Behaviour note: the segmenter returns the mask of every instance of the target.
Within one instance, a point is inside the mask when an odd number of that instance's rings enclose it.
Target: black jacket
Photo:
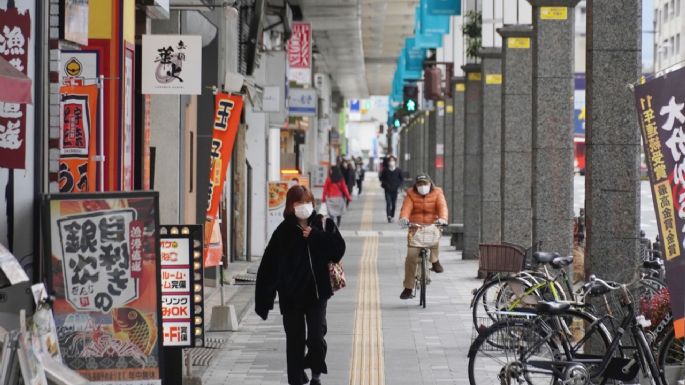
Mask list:
[[[395,170],[391,170],[388,168],[384,168],[380,176],[381,183],[383,188],[394,192],[398,190],[402,184],[404,180],[402,172],[399,168],[395,168]]]
[[[294,215],[289,216],[280,224],[271,237],[260,264],[257,275],[255,298],[255,312],[266,321],[269,311],[273,308],[276,292],[278,291],[280,308],[291,306],[307,306],[317,299],[329,299],[333,294],[331,286],[328,266],[328,262],[340,262],[345,252],[346,244],[332,219],[326,219],[326,231],[323,230],[323,217],[314,212],[308,221],[312,229],[308,239],[304,238]]]

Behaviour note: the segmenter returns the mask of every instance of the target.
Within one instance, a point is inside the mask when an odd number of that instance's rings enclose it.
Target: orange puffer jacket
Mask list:
[[[442,189],[438,187],[432,186],[431,191],[425,196],[420,195],[415,188],[409,189],[407,195],[404,200],[400,213],[400,218],[408,218],[411,223],[424,224],[431,224],[440,218],[448,221],[448,207]]]

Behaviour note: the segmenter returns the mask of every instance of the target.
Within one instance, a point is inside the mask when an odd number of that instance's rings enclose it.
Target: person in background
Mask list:
[[[329,273],[328,262],[339,262],[344,255],[346,247],[345,242],[332,220],[324,218],[315,212],[313,207],[314,197],[305,186],[294,186],[287,191],[284,219],[271,236],[258,270],[255,293],[255,311],[262,319],[267,320],[269,311],[273,309],[276,293],[279,297],[279,304],[286,336],[286,353],[288,385],[302,385],[310,382],[304,369],[311,369],[312,379],[310,385],[321,385],[321,373],[328,373],[326,362],[327,344],[324,338],[327,332],[326,309],[328,300],[333,294]]]
[[[363,161],[361,157],[358,157],[355,163],[355,175],[356,183],[358,191],[358,195],[361,195],[362,191],[362,185],[364,180],[365,174],[365,170],[363,165]]]
[[[352,194],[354,189],[355,181],[355,171],[354,166],[351,160],[343,160],[343,166],[342,170],[346,185],[349,193]]]
[[[295,177],[293,177],[289,182],[289,188],[294,186],[299,185],[299,178]]]
[[[408,190],[400,212],[400,224],[405,227],[410,224],[429,225],[436,223],[442,225],[446,225],[448,218],[448,207],[442,189],[433,185],[432,181],[428,174],[420,173],[416,177],[414,186]],[[408,246],[407,255],[405,261],[405,276],[403,284],[404,288],[400,296],[401,299],[408,299],[412,297],[412,289],[414,286],[414,277],[416,269],[416,265],[420,262],[420,248]],[[439,247],[430,248],[430,261],[432,264],[432,270],[437,273],[442,273],[444,269],[439,261]]]
[[[346,207],[351,200],[351,196],[347,187],[341,168],[337,166],[333,166],[330,170],[327,178],[324,184],[322,198],[322,204],[325,202],[328,216],[332,219],[335,219],[337,226],[340,226],[341,218],[344,213]]]
[[[399,188],[402,186],[403,180],[402,171],[396,166],[396,159],[392,156],[390,156],[387,162],[387,167],[384,167],[380,175],[381,186],[384,190],[386,203],[386,212],[388,223],[391,223],[394,219],[395,214],[397,197]]]

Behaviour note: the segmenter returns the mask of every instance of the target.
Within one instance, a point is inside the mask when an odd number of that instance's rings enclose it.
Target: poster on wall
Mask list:
[[[134,187],[134,138],[133,127],[134,123],[133,106],[134,93],[133,86],[134,55],[133,51],[127,48],[124,57],[123,84],[124,88],[123,93],[123,105],[124,111],[122,125],[122,191],[132,191]]]
[[[243,104],[242,96],[225,93],[217,93],[215,97],[215,113],[213,121],[212,138],[210,153],[210,166],[208,198],[205,227],[205,246],[210,246],[214,225],[218,217],[219,207],[227,170],[230,161],[235,140],[239,127]],[[221,262],[221,255],[216,253],[205,253],[205,267],[219,266]]]
[[[159,303],[158,192],[139,192],[135,193],[72,194],[47,195],[44,205],[49,230],[46,244],[49,257],[46,266],[48,285],[55,297],[53,311],[64,364],[96,384],[112,384],[133,383],[137,385],[161,385],[159,351],[161,341]]]
[[[89,9],[89,0],[60,0],[60,13],[62,17],[60,25],[60,39],[67,40],[82,45],[88,45]]]
[[[32,16],[26,4],[21,8],[21,3],[28,3],[28,1],[16,1],[17,8],[3,8],[0,4],[0,56],[16,69],[27,76],[29,72],[29,62]],[[26,104],[0,102],[0,168],[24,169],[26,156],[27,108]]]
[[[285,207],[287,192],[290,184],[286,181],[279,181],[277,182],[268,182],[267,207],[268,207],[267,220],[267,234],[269,238],[283,220],[283,214]]]
[[[202,71],[202,36],[186,35],[142,35],[142,72],[141,77],[143,94],[153,94],[200,95],[202,91],[201,77]]]
[[[685,82],[685,67],[635,87],[636,108],[642,135],[646,160],[648,166],[654,207],[657,217],[658,227],[666,273],[666,280],[670,294],[673,322],[676,339],[685,336],[685,283],[682,278],[685,273],[685,215],[685,90],[682,86]]]
[[[294,22],[292,25],[292,34],[287,46],[288,64],[288,80],[303,85],[311,85],[312,71],[312,31],[310,22]]]
[[[80,51],[62,50],[60,66],[61,70],[61,76],[64,84],[69,84],[70,79],[78,80],[84,85],[90,85],[97,84],[98,70],[98,59],[99,61],[98,51]]]
[[[94,192],[96,188],[96,140],[97,104],[98,90],[97,85],[86,85],[64,86],[60,87],[60,111],[59,166],[58,180],[60,192]]]

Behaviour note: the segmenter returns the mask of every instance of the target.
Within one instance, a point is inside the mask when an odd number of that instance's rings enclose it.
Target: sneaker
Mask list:
[[[434,262],[436,263],[432,263],[432,270],[437,273],[441,273],[445,270],[444,269],[440,263],[439,261]]]
[[[412,292],[412,290],[410,289],[405,288],[401,294],[399,298],[403,300],[410,299],[413,297]]]
[[[391,223],[392,221],[392,217],[388,216],[387,219],[388,223]]]

